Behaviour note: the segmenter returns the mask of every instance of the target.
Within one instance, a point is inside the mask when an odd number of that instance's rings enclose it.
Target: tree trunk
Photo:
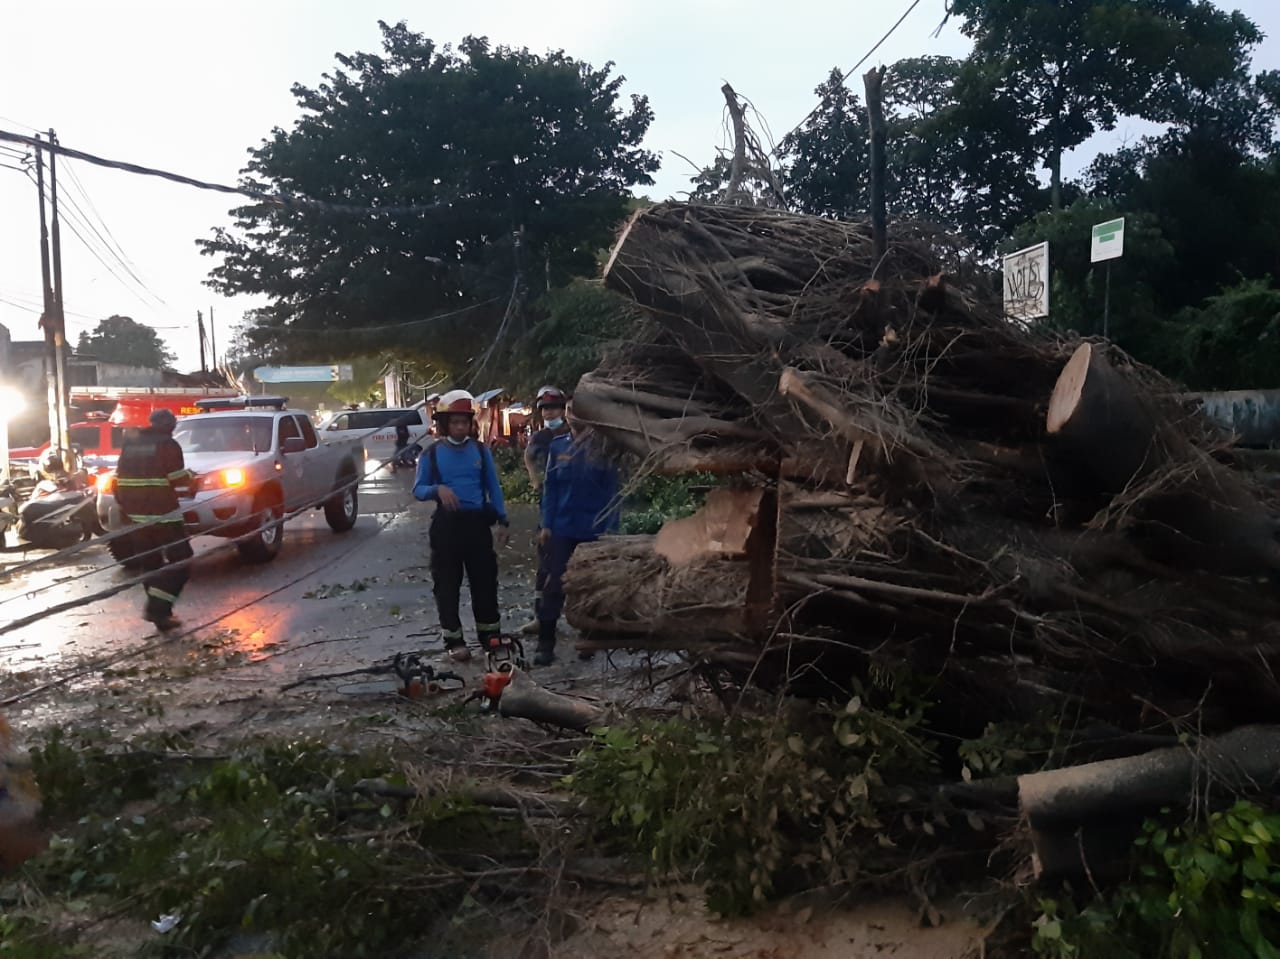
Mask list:
[[[1076,350],[1060,376],[1049,402],[1047,430],[1060,446],[1062,467],[1085,479],[1122,509],[1133,499],[1133,518],[1139,520],[1155,551],[1190,568],[1210,569],[1229,575],[1261,575],[1280,572],[1280,544],[1275,541],[1276,522],[1235,475],[1174,430],[1149,400],[1145,399],[1107,362],[1102,348],[1086,342]]]
[[[563,728],[584,732],[603,723],[606,715],[605,710],[586,701],[557,694],[541,688],[521,670],[517,670],[506,688],[502,691],[498,704],[500,714],[506,717],[522,718]]]

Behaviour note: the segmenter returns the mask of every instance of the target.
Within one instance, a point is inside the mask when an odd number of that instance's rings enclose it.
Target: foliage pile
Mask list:
[[[32,754],[53,837],[50,852],[32,861],[6,894],[19,904],[5,915],[0,955],[24,957],[104,954],[92,917],[107,914],[141,923],[161,915],[179,916],[177,926],[163,935],[148,932],[140,951],[157,956],[207,955],[235,941],[260,943],[274,957],[404,955],[426,936],[453,936],[452,917],[476,911],[489,895],[486,874],[497,848],[508,865],[535,865],[539,845],[521,823],[476,806],[459,793],[444,792],[431,799],[384,798],[361,788],[370,779],[385,785],[387,794],[413,795],[398,764],[386,755],[346,753],[316,742],[253,740],[222,756],[192,755],[181,737],[169,736],[119,749],[90,734],[71,738],[56,732]],[[65,922],[66,914],[85,917],[89,922]]]
[[[570,785],[605,809],[613,838],[648,864],[657,878],[695,880],[706,886],[709,907],[723,914],[743,914],[771,899],[818,886],[837,888],[909,888],[922,885],[938,835],[949,828],[945,815],[902,790],[901,783],[928,777],[936,771],[932,748],[920,734],[922,711],[916,699],[873,687],[865,704],[860,694],[838,707],[804,708],[794,703],[777,714],[739,715],[715,724],[696,720],[691,712],[676,718],[608,728],[597,732],[594,748],[580,754]]]

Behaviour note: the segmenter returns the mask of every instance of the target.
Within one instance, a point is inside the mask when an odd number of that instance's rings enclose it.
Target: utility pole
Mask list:
[[[214,314],[212,304],[209,311],[209,326],[210,346],[212,365],[215,371],[219,370],[218,357],[216,347],[216,335],[214,325]]]
[[[886,181],[886,126],[881,95],[885,69],[881,67],[870,71],[864,75],[864,81],[870,133],[870,203],[875,263],[873,274],[878,271],[887,252],[887,220],[885,195]]]
[[[199,339],[200,361],[202,373],[207,372],[206,357],[206,337],[202,311],[197,311],[197,322]]]
[[[43,310],[39,325],[44,333],[45,345],[45,373],[51,448],[57,448],[60,442],[61,432],[58,414],[57,356],[55,342],[55,313],[51,283],[49,247],[49,233],[46,218],[43,151],[38,144],[36,150],[36,159],[42,280]]]
[[[69,472],[75,468],[74,457],[70,442],[67,404],[69,396],[66,368],[65,320],[61,260],[60,231],[57,201],[56,167],[57,143],[55,132],[50,128],[50,194],[52,262],[54,286],[55,334],[54,338],[57,382],[57,406],[60,431],[59,442],[65,466]]]

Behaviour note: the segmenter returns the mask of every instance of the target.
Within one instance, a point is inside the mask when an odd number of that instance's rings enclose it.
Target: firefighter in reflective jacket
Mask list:
[[[179,627],[180,622],[173,614],[173,608],[188,578],[187,565],[175,565],[191,558],[194,554],[185,535],[178,499],[179,491],[190,487],[192,475],[185,467],[182,449],[171,436],[177,420],[169,409],[157,409],[150,416],[150,426],[135,433],[122,448],[117,467],[117,502],[129,521],[141,525],[131,532],[133,550],[147,574],[144,583],[146,597],[143,618],[165,631]]]

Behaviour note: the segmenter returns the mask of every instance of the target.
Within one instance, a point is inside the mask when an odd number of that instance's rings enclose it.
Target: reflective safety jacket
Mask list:
[[[155,521],[181,524],[184,520],[179,512],[178,491],[189,485],[192,475],[185,467],[182,449],[169,432],[149,427],[139,431],[122,448],[117,465],[116,496],[121,509],[132,521],[140,523]]]

